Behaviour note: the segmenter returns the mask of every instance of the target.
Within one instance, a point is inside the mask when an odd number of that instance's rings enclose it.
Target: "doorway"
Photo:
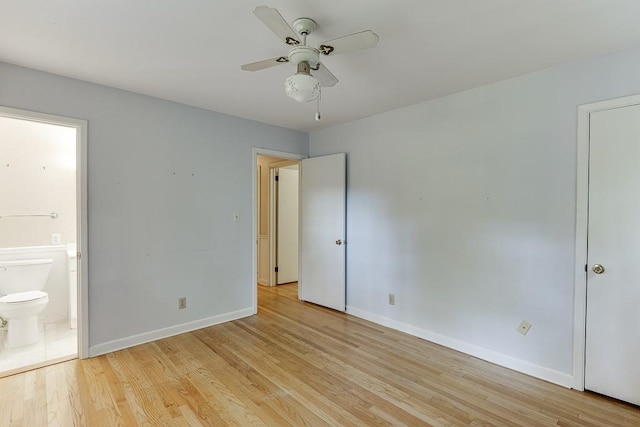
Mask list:
[[[299,276],[299,163],[291,165],[282,166],[277,169],[275,179],[275,191],[273,195],[275,210],[271,236],[275,237],[273,244],[275,248],[275,259],[276,285],[298,282]]]
[[[635,362],[640,348],[640,336],[634,327],[636,307],[640,292],[637,287],[640,277],[636,267],[640,246],[640,235],[637,231],[637,218],[640,214],[640,206],[637,195],[640,190],[640,174],[637,167],[640,149],[640,96],[636,96],[581,106],[579,110],[577,218],[576,243],[574,368],[575,388],[590,390],[638,405],[640,401],[640,370]]]
[[[298,160],[272,156],[258,155],[256,166],[258,199],[257,210],[258,247],[257,280],[259,286],[274,286],[287,283],[293,283],[298,281],[298,226],[299,222],[298,201],[299,188],[298,183],[299,167]]]
[[[0,186],[3,202],[0,211],[0,262],[7,264],[5,282],[9,280],[9,266],[20,264],[47,264],[47,273],[37,288],[24,291],[37,291],[41,310],[33,318],[33,328],[29,328],[28,339],[8,339],[27,334],[11,310],[6,311],[6,322],[0,331],[0,377],[80,357],[86,357],[88,348],[86,316],[86,256],[81,256],[86,245],[86,121],[8,108],[0,106],[0,152],[2,163]],[[11,295],[19,295],[19,289],[6,288],[1,294],[7,304],[12,304]]]
[[[299,155],[254,148],[252,168],[253,174],[253,240],[254,244],[253,257],[253,312],[257,314],[257,292],[260,280],[267,280],[267,276],[271,275],[269,284],[277,283],[273,267],[268,273],[258,274],[258,263],[268,264],[269,256],[264,255],[264,251],[260,251],[260,235],[259,206],[265,204],[266,196],[259,194],[259,173],[268,175],[266,171],[262,171],[258,164],[258,155],[267,156],[282,159],[299,161],[299,229],[298,296],[300,300],[340,311],[346,311],[346,153],[339,153],[309,158]]]

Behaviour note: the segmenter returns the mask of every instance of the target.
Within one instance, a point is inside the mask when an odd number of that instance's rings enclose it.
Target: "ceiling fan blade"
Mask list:
[[[333,55],[340,54],[373,47],[377,45],[379,39],[378,35],[369,30],[360,32],[327,41],[319,45],[318,50],[325,55]]]
[[[256,62],[242,65],[240,69],[247,71],[257,71],[279,65],[285,63],[289,62],[288,57],[277,57]]]
[[[318,70],[313,70],[312,74],[320,83],[322,87],[331,87],[338,83],[338,80],[332,72],[328,70],[328,68],[324,64],[320,63],[318,65]]]
[[[298,35],[276,9],[268,6],[257,6],[253,13],[282,41],[289,45],[297,45],[301,43]]]

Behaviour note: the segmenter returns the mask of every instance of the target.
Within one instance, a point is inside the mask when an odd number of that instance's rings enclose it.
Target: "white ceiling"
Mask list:
[[[357,119],[567,62],[625,48],[640,45],[640,0],[257,0],[18,0],[3,2],[0,18],[0,61],[145,94],[284,127],[306,131]],[[242,64],[286,54],[289,49],[251,13],[260,4],[276,7],[288,22],[302,16],[314,18],[320,26],[309,38],[309,45],[369,28],[381,36],[377,48],[326,58],[322,61],[341,80],[336,86],[323,90],[322,122],[314,122],[315,103],[298,104],[285,96],[283,80],[295,71],[290,64],[252,73],[240,70]]]

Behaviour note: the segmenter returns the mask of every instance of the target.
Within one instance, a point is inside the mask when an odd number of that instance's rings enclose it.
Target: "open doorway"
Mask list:
[[[299,163],[291,165],[279,167],[276,172],[275,183],[275,191],[272,195],[275,212],[271,234],[274,238],[275,254],[276,285],[298,282],[299,278]]]
[[[86,355],[84,335],[86,331],[84,316],[83,291],[80,278],[86,277],[86,269],[80,268],[80,252],[86,245],[86,228],[85,205],[86,121],[0,107],[0,157],[2,161],[0,172],[0,192],[3,202],[0,208],[0,332],[0,377]]]
[[[254,245],[253,256],[253,301],[254,313],[258,313],[258,289],[278,290],[275,268],[275,250],[270,250],[273,243],[268,234],[270,219],[260,219],[260,213],[265,206],[274,206],[268,189],[275,180],[275,169],[285,168],[298,162],[299,195],[298,284],[295,298],[340,311],[346,311],[346,153],[339,153],[311,158],[303,155],[279,152],[265,149],[253,148],[253,228],[252,232]],[[257,162],[262,155],[272,159],[262,159],[263,163]]]
[[[286,284],[297,289],[298,278],[299,250],[299,160],[274,156],[258,155],[256,164],[257,188],[257,218],[256,225],[258,233],[257,250],[257,286],[276,286]]]

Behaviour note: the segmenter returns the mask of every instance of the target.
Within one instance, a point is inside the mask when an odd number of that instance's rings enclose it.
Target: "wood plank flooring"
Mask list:
[[[71,361],[0,379],[0,426],[200,426],[317,426],[422,425],[445,426],[640,426],[640,409],[602,396],[565,389],[354,317],[297,301],[296,284],[260,289],[258,315],[82,361]]]

